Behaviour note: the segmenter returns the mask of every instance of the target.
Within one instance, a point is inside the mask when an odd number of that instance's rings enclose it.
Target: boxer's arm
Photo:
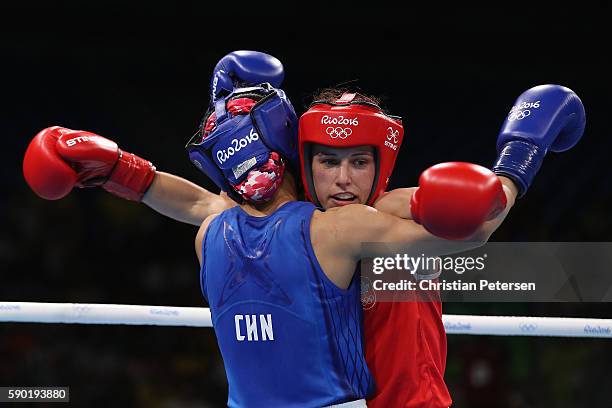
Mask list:
[[[339,253],[357,259],[360,255],[362,242],[375,242],[419,246],[430,255],[439,255],[452,253],[477,247],[485,243],[493,232],[499,227],[507,215],[515,200],[517,189],[512,181],[504,177],[498,178],[491,172],[481,167],[467,163],[447,163],[429,168],[420,179],[420,197],[404,203],[406,207],[412,206],[418,215],[418,222],[382,212],[374,208],[361,205],[352,205],[328,210],[317,217],[316,235],[327,241],[328,253]]]
[[[400,188],[384,193],[373,205],[373,207],[382,212],[406,219],[412,219],[410,208],[410,205],[406,205],[410,202],[413,194],[418,187],[413,187],[409,188]]]
[[[486,243],[494,232],[500,227],[514,205],[519,193],[518,187],[516,185],[511,179],[503,176],[497,176],[502,184],[507,203],[505,209],[493,219],[486,221],[470,240]]]
[[[206,218],[212,214],[221,212],[236,205],[237,204],[223,193],[219,195],[213,193],[183,178],[167,173],[157,171],[153,182],[141,201],[157,212],[175,220],[193,225],[200,226]]]
[[[386,193],[374,203],[373,207],[381,212],[405,219],[412,220],[412,216],[409,204],[414,193],[418,187],[412,187],[410,188],[399,188]],[[466,239],[486,242],[492,234],[502,223],[508,214],[518,195],[518,188],[512,180],[503,176],[499,176],[499,179],[502,183],[507,202],[505,210],[492,220],[486,221],[478,231],[472,236]],[[428,234],[424,229],[423,233]]]
[[[327,244],[329,251],[347,256],[356,261],[361,258],[361,244],[371,242],[418,246],[427,249],[428,255],[440,255],[469,249],[481,246],[484,242],[475,240],[486,234],[476,236],[473,241],[470,237],[463,240],[449,240],[435,236],[429,232],[422,226],[413,221],[378,211],[377,209],[358,204],[327,210],[322,216],[321,225],[325,231],[322,235],[333,237]]]
[[[502,223],[514,203],[517,189],[509,179],[497,177],[486,169],[465,163],[451,163],[429,169],[422,179],[420,199],[412,200],[413,191],[397,191],[393,200],[397,200],[398,207],[409,208],[413,203],[420,222],[439,234],[435,235],[417,222],[380,211],[375,208],[362,205],[352,205],[330,209],[324,212],[316,212],[311,223],[311,237],[316,256],[329,278],[341,288],[346,288],[350,282],[357,262],[361,257],[362,242],[373,242],[405,245],[420,253],[430,256],[448,255],[481,246]],[[473,196],[471,201],[465,196]],[[453,240],[443,238],[453,236]]]
[[[316,212],[312,219],[311,226],[311,241],[316,256],[325,273],[329,279],[341,288],[346,289],[351,282],[357,264],[362,257],[362,243],[372,242],[409,245],[421,254],[432,256],[448,254],[477,247],[482,244],[468,241],[450,241],[435,236],[427,231],[416,222],[384,213],[372,207],[359,204],[353,204],[342,207],[331,208],[323,212]]]

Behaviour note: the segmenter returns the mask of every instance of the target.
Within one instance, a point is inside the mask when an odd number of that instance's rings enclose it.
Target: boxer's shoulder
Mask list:
[[[213,213],[206,218],[202,223],[196,235],[195,242],[195,248],[198,259],[201,266],[202,254],[202,244],[207,231],[210,224],[220,213]]]

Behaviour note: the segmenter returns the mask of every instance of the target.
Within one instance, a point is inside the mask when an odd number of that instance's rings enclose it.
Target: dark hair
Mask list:
[[[380,107],[383,112],[385,111],[381,105],[383,97],[363,94],[358,90],[342,87],[336,87],[332,88],[325,88],[319,89],[313,93],[311,103],[318,101],[323,101],[331,103],[335,103],[344,93],[355,93],[356,95],[353,101],[358,103],[361,102],[374,104]]]

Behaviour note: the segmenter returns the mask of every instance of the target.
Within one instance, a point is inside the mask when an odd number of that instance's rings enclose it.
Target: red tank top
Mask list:
[[[449,407],[452,401],[444,380],[446,357],[446,337],[442,319],[442,305],[438,299],[430,302],[377,302],[372,305],[365,305],[364,318],[365,327],[366,361],[376,382],[376,392],[367,403],[369,408],[388,408],[393,407],[410,408]]]

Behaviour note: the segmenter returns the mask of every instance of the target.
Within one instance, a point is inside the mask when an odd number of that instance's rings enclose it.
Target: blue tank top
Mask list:
[[[347,290],[340,289],[325,276],[313,252],[310,236],[310,223],[315,208],[313,204],[304,202],[288,202],[270,216],[260,217],[251,216],[237,206],[223,212],[210,223],[203,241],[203,262],[200,276],[202,291],[209,303],[213,324],[224,363],[229,385],[228,406],[233,407],[320,407],[365,398],[373,389],[373,380],[365,362],[363,347],[363,319],[360,298],[360,277],[355,275]]]

